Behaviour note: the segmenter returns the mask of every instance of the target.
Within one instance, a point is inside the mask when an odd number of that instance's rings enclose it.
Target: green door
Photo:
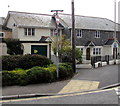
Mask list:
[[[31,45],[31,54],[39,54],[47,57],[47,45]]]

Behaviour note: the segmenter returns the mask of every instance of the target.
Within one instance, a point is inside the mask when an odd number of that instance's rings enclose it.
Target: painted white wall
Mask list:
[[[47,29],[43,28],[45,29],[41,28],[35,28],[35,35],[33,36],[28,36],[24,35],[24,28],[18,28],[18,37],[20,40],[21,41],[39,41],[41,38],[41,36],[50,36],[50,29]]]
[[[113,50],[112,46],[104,46],[103,49],[103,55],[113,55],[113,51],[112,48]]]
[[[7,47],[6,43],[0,43],[0,56],[3,55],[8,55],[7,52]]]
[[[15,20],[11,15],[8,21],[6,26],[11,29],[12,29],[12,37],[17,39],[18,37],[18,30],[17,26],[14,26],[14,24],[17,25],[16,21]]]
[[[22,54],[31,54],[31,45],[47,45],[47,56],[49,59],[49,51],[50,53],[49,48],[49,44],[47,43],[22,43],[24,47],[24,53]]]
[[[12,16],[10,16],[6,26],[9,28],[13,29],[15,27],[12,25],[17,24],[15,20]]]

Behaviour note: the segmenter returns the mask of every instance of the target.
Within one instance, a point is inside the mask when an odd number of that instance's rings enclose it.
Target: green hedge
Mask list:
[[[72,77],[74,73],[71,65],[66,63],[61,63],[63,64],[59,64],[59,78],[62,79],[71,78]]]
[[[53,62],[52,61],[44,56],[38,55],[9,55],[7,56],[3,56],[2,59],[2,70],[13,70],[17,68],[26,69],[33,68],[31,67],[37,66],[41,66],[41,67],[49,65]]]
[[[57,79],[56,74],[56,66],[52,64],[52,65],[47,66],[49,67],[39,67],[37,66],[27,70],[19,69],[18,69],[11,71],[2,71],[2,85],[4,86],[19,85],[37,84],[38,83],[48,83],[56,81],[60,79],[64,79],[69,78],[73,76],[73,72],[71,66],[71,65],[64,63],[66,64],[60,64],[59,67],[59,79]]]

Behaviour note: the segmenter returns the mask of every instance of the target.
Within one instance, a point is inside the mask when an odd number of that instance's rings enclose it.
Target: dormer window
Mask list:
[[[95,38],[100,38],[101,36],[100,31],[96,31],[95,34]]]
[[[76,30],[77,39],[78,38],[82,38],[83,31],[80,29],[81,30]]]
[[[0,38],[4,38],[4,32],[0,32]]]
[[[24,28],[24,35],[29,36],[34,36],[35,34],[35,28]]]

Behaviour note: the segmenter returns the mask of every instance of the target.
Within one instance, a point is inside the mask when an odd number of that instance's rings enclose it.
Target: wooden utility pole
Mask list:
[[[75,74],[76,72],[76,65],[75,56],[76,58],[75,54],[75,50],[76,46],[75,41],[75,21],[74,8],[74,0],[72,0],[72,66]]]

